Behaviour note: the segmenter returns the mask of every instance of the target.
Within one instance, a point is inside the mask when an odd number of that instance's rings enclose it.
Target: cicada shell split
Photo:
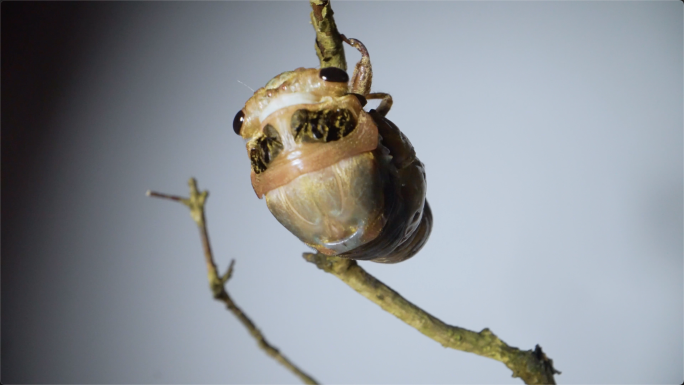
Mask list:
[[[280,74],[256,91],[234,118],[234,131],[248,141],[246,146],[251,165],[251,179],[254,190],[259,198],[265,197],[268,208],[280,223],[306,244],[324,254],[383,263],[398,263],[415,255],[427,241],[432,228],[432,215],[426,199],[426,183],[424,166],[418,159],[410,142],[397,126],[385,117],[392,104],[392,96],[382,93],[370,93],[372,70],[367,50],[360,41],[343,37],[344,41],[358,49],[363,54],[351,78],[342,69],[331,67],[316,69],[300,68]],[[364,110],[367,99],[382,99],[376,109]]]

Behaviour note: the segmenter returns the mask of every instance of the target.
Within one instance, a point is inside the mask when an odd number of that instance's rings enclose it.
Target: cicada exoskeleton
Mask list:
[[[281,224],[302,241],[324,254],[383,263],[396,263],[407,259],[416,254],[428,239],[432,225],[432,215],[426,199],[426,183],[424,166],[418,159],[410,142],[397,126],[385,117],[392,104],[392,96],[382,93],[370,93],[372,70],[367,50],[359,40],[343,38],[346,42],[359,50],[362,56],[350,79],[344,70],[333,67],[314,69],[300,68],[280,74],[256,91],[236,116],[233,124],[235,132],[247,140],[246,146],[251,165],[251,181],[258,198],[265,197],[268,208]],[[381,99],[379,106],[369,111],[363,110],[367,99]]]

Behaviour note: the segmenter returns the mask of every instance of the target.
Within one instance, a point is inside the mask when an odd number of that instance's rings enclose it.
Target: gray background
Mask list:
[[[282,228],[252,191],[243,140],[233,134],[230,122],[252,93],[237,80],[257,89],[281,71],[317,66],[308,3],[76,3],[34,7],[3,2],[2,371],[2,382],[125,383],[290,383],[298,380],[260,350],[236,319],[210,297],[197,229],[182,205],[144,197],[147,189],[187,195],[186,179],[194,175],[211,194],[207,208],[212,243],[222,270],[233,257],[238,264],[227,289],[276,346],[316,379],[328,383],[520,383],[502,363],[441,347],[299,257],[306,247]],[[539,343],[562,372],[558,383],[680,383],[683,378],[682,151],[682,4],[678,2],[334,2],[339,30],[366,43],[374,64],[374,90],[392,93],[395,103],[389,116],[410,138],[428,171],[428,195],[435,217],[431,239],[417,257],[397,265],[361,264],[377,277],[445,322],[478,331],[488,326],[508,344],[529,350]],[[360,56],[347,49],[350,66]],[[29,77],[21,63],[35,64]],[[32,21],[48,32],[31,30]],[[8,47],[11,38],[24,42]]]

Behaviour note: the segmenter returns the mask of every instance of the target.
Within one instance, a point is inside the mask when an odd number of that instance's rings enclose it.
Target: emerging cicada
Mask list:
[[[234,118],[234,131],[247,140],[246,148],[251,162],[251,182],[259,199],[265,196],[268,208],[278,221],[301,240],[323,254],[384,263],[398,263],[415,255],[428,239],[432,225],[432,215],[425,197],[426,185],[424,166],[418,159],[410,142],[397,126],[384,117],[392,106],[392,96],[382,93],[370,93],[372,70],[368,53],[364,45],[356,39],[348,39],[343,36],[343,40],[360,51],[362,55],[350,80],[346,72],[336,67],[313,69],[300,68],[280,74],[256,91]],[[367,99],[381,99],[379,106],[367,112],[363,109]]]

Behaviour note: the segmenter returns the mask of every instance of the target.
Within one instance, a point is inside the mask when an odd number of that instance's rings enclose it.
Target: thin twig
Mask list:
[[[232,275],[235,261],[233,259],[225,274],[220,276],[211,250],[207,228],[204,207],[209,191],[198,191],[196,180],[192,178],[188,182],[190,189],[190,198],[184,198],[150,191],[146,192],[148,196],[180,202],[189,208],[191,216],[198,226],[203,247],[205,260],[207,266],[209,283],[214,298],[224,303],[229,310],[233,313],[248,330],[263,350],[297,376],[306,384],[318,384],[315,380],[305,373],[289,360],[267,341],[261,332],[246,314],[238,307],[225,289],[225,285]]]
[[[181,202],[184,198],[177,196],[169,195],[148,190],[145,194],[149,197],[156,197],[171,200]]]
[[[368,273],[353,260],[320,254],[304,253],[304,258],[321,269],[336,276],[362,295],[425,335],[446,347],[476,354],[503,362],[513,373],[513,377],[519,377],[527,384],[555,384],[553,375],[559,372],[553,368],[553,362],[542,351],[538,344],[534,350],[524,351],[506,344],[487,328],[479,332],[475,332],[462,328],[448,325],[407,300],[399,294]]]

